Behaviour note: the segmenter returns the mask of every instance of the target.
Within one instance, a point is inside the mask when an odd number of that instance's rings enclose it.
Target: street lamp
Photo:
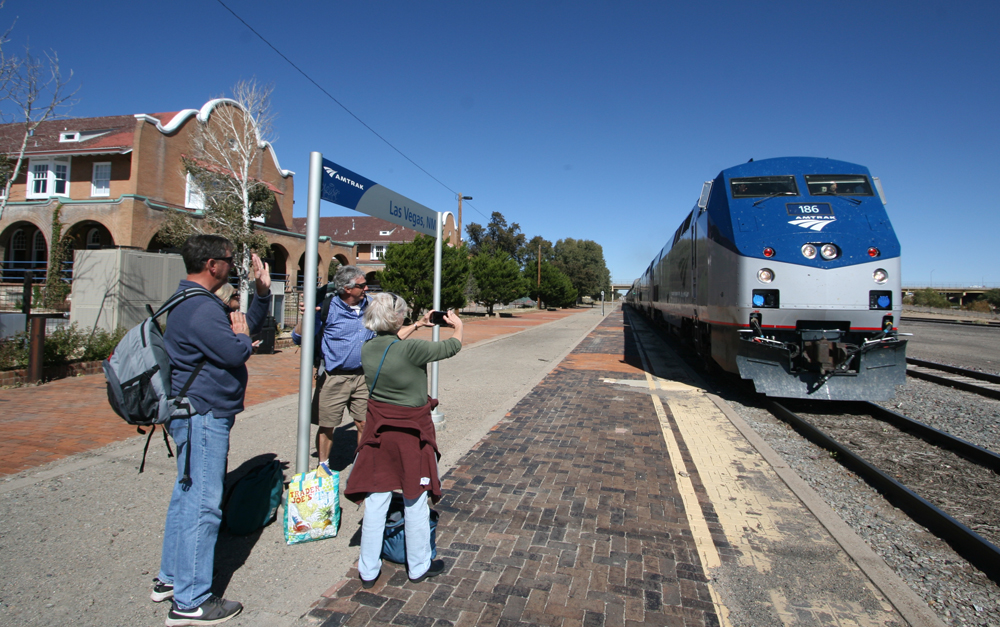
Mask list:
[[[462,200],[471,200],[474,198],[470,196],[463,196],[462,194],[458,194],[458,213],[457,220],[458,240],[456,245],[461,245],[462,237]]]

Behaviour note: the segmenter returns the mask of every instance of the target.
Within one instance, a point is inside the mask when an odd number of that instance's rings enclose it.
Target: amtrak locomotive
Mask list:
[[[712,181],[705,181],[700,199],[625,298],[630,305],[690,339],[701,354],[755,384],[757,391],[775,397],[835,400],[883,400],[895,397],[895,387],[905,382],[905,342],[895,328],[901,312],[900,246],[887,215],[880,183],[864,166],[829,159],[790,157],[754,161],[724,170]]]

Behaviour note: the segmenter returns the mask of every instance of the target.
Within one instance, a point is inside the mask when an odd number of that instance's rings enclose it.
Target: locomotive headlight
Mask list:
[[[886,270],[880,268],[873,271],[873,280],[878,284],[883,284],[887,282],[888,278],[888,274]]]
[[[821,247],[820,252],[823,258],[827,260],[831,260],[836,258],[838,256],[839,252],[836,246],[832,244],[823,244]]]
[[[768,284],[772,282],[774,278],[774,274],[772,270],[767,268],[763,268],[758,271],[757,276],[758,280],[762,283]]]
[[[805,257],[809,259],[813,259],[816,257],[817,251],[816,247],[811,244],[804,244],[801,249],[802,253]]]

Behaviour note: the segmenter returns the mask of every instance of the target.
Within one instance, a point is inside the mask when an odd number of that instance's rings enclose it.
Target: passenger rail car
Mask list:
[[[864,166],[828,159],[791,157],[753,161],[722,171],[714,180],[705,182],[699,200],[626,296],[628,304],[691,339],[698,352],[726,369],[754,382],[757,391],[775,397],[839,400],[883,400],[895,397],[895,387],[905,382],[905,341],[898,336],[896,325],[901,311],[900,246],[886,212],[880,183]]]

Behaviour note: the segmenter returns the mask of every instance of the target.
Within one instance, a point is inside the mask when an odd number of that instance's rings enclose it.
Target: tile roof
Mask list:
[[[99,152],[125,152],[133,147],[136,118],[132,115],[79,118],[52,120],[40,123],[28,141],[26,155],[45,154],[83,154]],[[24,128],[21,123],[0,125],[0,152],[12,153],[19,150]],[[70,141],[60,142],[60,134],[66,132],[81,132],[85,138],[81,141]],[[88,132],[93,133],[93,137],[87,137]]]
[[[378,218],[367,216],[345,217],[319,217],[319,236],[327,236],[336,241],[351,241],[359,243],[397,243],[413,241],[418,232]],[[293,227],[295,231],[305,234],[306,230],[306,218],[293,218]],[[390,232],[382,236],[381,232]]]

